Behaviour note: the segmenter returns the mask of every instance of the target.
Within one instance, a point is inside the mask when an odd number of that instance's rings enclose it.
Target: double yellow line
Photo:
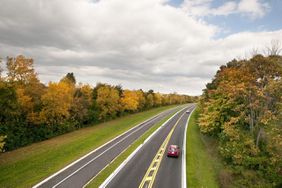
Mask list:
[[[158,151],[151,163],[140,185],[139,184],[139,188],[150,188],[152,187],[157,173],[166,149],[169,141],[172,135],[172,134],[181,118],[183,117],[185,113],[183,113],[177,121],[161,146]]]

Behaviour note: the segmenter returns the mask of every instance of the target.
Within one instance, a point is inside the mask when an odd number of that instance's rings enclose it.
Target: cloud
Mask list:
[[[146,90],[151,89],[166,93],[175,91],[181,93],[194,94],[201,94],[201,90],[216,72],[219,66],[249,51],[255,47],[262,47],[272,40],[282,38],[282,31],[252,33],[252,32],[239,33],[220,39],[213,39],[220,28],[214,25],[209,24],[202,20],[189,15],[182,8],[178,8],[168,5],[166,0],[102,0],[98,1],[82,0],[28,0],[23,3],[16,0],[2,0],[0,10],[0,57],[23,55],[35,58],[35,67],[39,74],[40,79],[45,83],[58,80],[68,72],[74,72],[78,81],[95,85],[96,82],[107,82],[113,84],[121,84],[126,88],[137,89],[141,88]],[[226,3],[217,8],[221,15],[234,10],[234,4]],[[192,1],[197,5],[210,2],[210,0],[200,1]]]
[[[241,14],[241,15],[249,17],[251,19],[255,19],[263,17],[269,10],[270,8],[269,4],[261,0],[241,0],[237,2],[235,1],[228,1],[217,7],[212,7],[212,4],[213,0],[184,0],[181,6],[183,10],[184,10],[190,15],[198,17],[208,16],[212,15],[213,16],[227,16],[231,14]]]
[[[267,3],[260,2],[259,0],[241,0],[238,5],[238,11],[249,16],[254,19],[256,18],[260,18],[264,16],[270,8],[269,4]]]

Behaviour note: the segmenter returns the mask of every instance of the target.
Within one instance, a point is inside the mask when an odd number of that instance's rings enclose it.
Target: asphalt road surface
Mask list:
[[[44,180],[38,184],[33,187],[47,188],[54,187],[77,188],[82,187],[90,180],[95,176],[124,150],[133,142],[146,132],[149,128],[169,115],[176,112],[178,109],[174,108],[166,111],[142,123],[129,131],[103,146],[77,162],[56,174]]]
[[[186,113],[187,109],[193,110],[194,106],[190,106],[179,113],[173,118],[156,134],[148,141],[120,171],[109,183],[106,187],[113,188],[131,188],[146,187],[150,187],[149,184],[152,183],[152,187],[163,188],[176,188],[181,187],[181,182],[182,158],[180,152],[179,158],[170,158],[166,156],[168,146],[171,144],[175,144],[180,146],[182,153],[183,145],[183,141],[186,123],[190,113]],[[163,152],[161,151],[161,147],[165,147]]]

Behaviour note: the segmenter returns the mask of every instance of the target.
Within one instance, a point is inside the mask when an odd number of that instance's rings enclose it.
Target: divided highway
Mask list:
[[[188,108],[191,112],[196,106],[190,106],[183,110],[171,119],[146,143],[106,186],[108,188],[133,188],[137,187],[142,188],[148,187],[175,188],[181,187],[182,177],[182,158],[180,153],[179,158],[168,158],[166,155],[167,151],[167,147],[172,144],[175,144],[180,146],[182,152],[183,152],[183,140],[188,117],[189,117],[190,113],[185,113]]]
[[[97,149],[93,151],[56,173],[34,186],[34,188],[40,187],[41,188],[60,187],[73,188],[77,188],[82,187],[90,180],[94,177],[114,159],[131,144],[155,124],[157,123],[166,117],[176,112],[179,108],[174,108],[161,113],[154,117],[134,127],[127,132],[119,136]]]

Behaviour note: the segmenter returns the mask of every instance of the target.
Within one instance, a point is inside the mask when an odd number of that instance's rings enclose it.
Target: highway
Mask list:
[[[91,152],[63,169],[47,178],[33,187],[35,188],[40,187],[40,188],[51,187],[56,187],[75,188],[82,187],[90,180],[94,177],[103,169],[123,151],[128,147],[151,127],[166,117],[176,112],[180,108],[174,108],[161,113],[154,117],[134,127],[125,133],[117,137],[111,141]]]
[[[182,150],[183,146],[183,141],[186,123],[190,113],[186,113],[187,107],[175,116],[169,121],[145,144],[142,147],[133,157],[114,177],[106,186],[108,188],[131,188],[136,187],[143,188],[147,187],[176,188],[181,187],[182,177],[181,171],[182,169],[182,158],[180,153],[179,158],[168,158],[166,155],[168,146],[171,144],[179,145]],[[190,112],[195,106],[189,106]]]

